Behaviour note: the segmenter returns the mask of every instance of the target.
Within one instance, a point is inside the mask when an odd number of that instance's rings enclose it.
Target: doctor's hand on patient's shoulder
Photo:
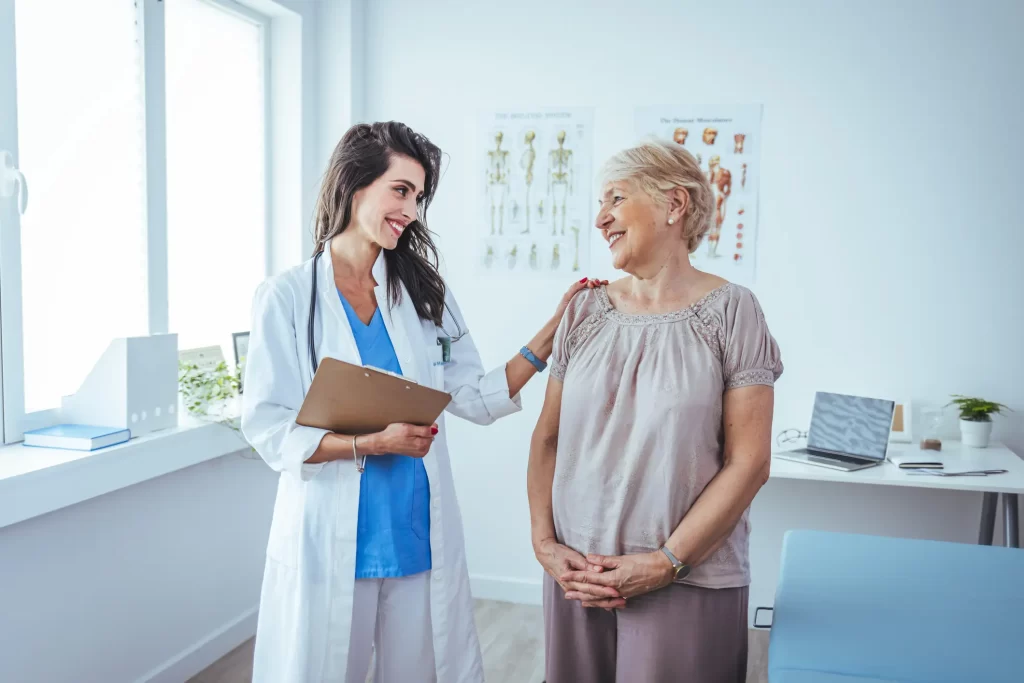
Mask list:
[[[429,427],[422,427],[409,424],[395,423],[388,426],[385,430],[359,439],[362,447],[362,440],[366,438],[369,451],[373,454],[397,454],[420,458],[424,457],[430,449],[438,429],[436,424]]]
[[[608,280],[603,280],[588,278],[584,278],[573,283],[558,304],[554,318],[555,321],[560,321],[569,303],[575,294],[584,289],[593,289],[608,284]]]

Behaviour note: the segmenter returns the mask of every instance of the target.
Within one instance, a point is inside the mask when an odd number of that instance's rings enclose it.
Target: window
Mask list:
[[[179,334],[179,349],[219,344],[231,360],[231,333],[248,330],[252,291],[267,274],[270,203],[268,191],[269,19],[231,0],[94,0],[53,4],[36,0],[0,0],[0,160],[6,150],[30,188],[27,210],[22,216],[16,199],[0,196],[0,347],[4,444],[20,440],[24,431],[57,422],[61,397],[73,393],[113,338],[171,331]],[[280,9],[290,36],[297,34],[294,16]]]
[[[31,0],[16,0],[18,145],[21,171],[32,180],[32,205],[21,220],[21,283],[24,353],[24,408],[27,413],[59,407],[61,397],[74,392],[112,337],[147,333],[144,231],[142,105],[134,9],[121,0],[64,4],[62,22],[52,22],[52,5]]]
[[[202,0],[175,0],[166,7],[168,289],[170,329],[178,334],[179,348],[224,345],[226,359],[231,359],[231,333],[248,329],[253,291],[266,274],[266,161],[264,24],[255,16]]]

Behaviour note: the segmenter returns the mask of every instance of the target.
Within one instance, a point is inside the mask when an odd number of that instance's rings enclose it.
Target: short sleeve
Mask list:
[[[736,292],[726,310],[725,320],[723,364],[725,388],[729,389],[752,385],[764,385],[773,386],[784,370],[779,347],[769,330],[759,303],[753,293],[743,287],[735,287]]]
[[[555,332],[549,367],[550,375],[558,380],[564,381],[572,353],[578,347],[581,331],[581,324],[593,315],[599,308],[597,300],[596,290],[584,289],[577,293],[570,301]]]

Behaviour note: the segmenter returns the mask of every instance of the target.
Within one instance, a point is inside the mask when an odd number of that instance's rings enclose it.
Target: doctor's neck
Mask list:
[[[383,247],[370,239],[353,225],[331,239],[330,244],[330,255],[336,276],[340,276],[347,279],[351,278],[361,282],[372,280],[372,269]]]

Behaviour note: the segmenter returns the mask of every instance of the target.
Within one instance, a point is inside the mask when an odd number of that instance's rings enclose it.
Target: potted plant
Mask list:
[[[988,446],[992,429],[991,414],[999,414],[1005,406],[1001,404],[978,398],[955,395],[949,405],[957,405],[960,412],[960,427],[962,443],[967,446],[977,448],[984,448]]]
[[[213,369],[202,369],[198,365],[179,361],[179,391],[183,398],[183,402],[188,413],[200,419],[207,419],[227,425],[238,432],[234,416],[230,414],[230,402],[239,394],[241,375],[239,370],[230,368],[223,360]]]

